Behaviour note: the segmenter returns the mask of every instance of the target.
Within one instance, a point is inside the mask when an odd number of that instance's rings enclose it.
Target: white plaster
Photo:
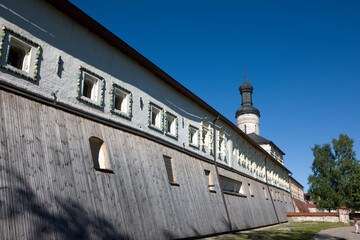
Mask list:
[[[132,59],[66,16],[44,1],[31,0],[27,1],[13,0],[3,0],[0,10],[0,24],[10,28],[16,32],[40,44],[42,51],[40,62],[39,78],[38,85],[3,70],[0,71],[0,81],[16,86],[30,93],[54,99],[52,94],[56,94],[56,101],[103,118],[114,121],[150,134],[208,158],[212,159],[212,139],[209,140],[208,151],[203,151],[189,146],[188,126],[193,125],[201,130],[201,121],[207,119],[209,129],[213,128],[211,123],[216,117],[159,79]],[[265,155],[253,147],[237,133],[219,119],[216,123],[216,130],[222,133],[223,142],[218,160],[222,163],[230,166],[255,178],[265,181]],[[80,65],[106,79],[105,80],[104,109],[100,110],[75,99]],[[178,141],[148,127],[148,105],[149,101],[170,112],[178,118]],[[133,97],[132,113],[133,117],[131,121],[110,113],[110,90],[113,82],[131,92]],[[271,169],[268,169],[269,182],[274,185],[287,190],[289,189],[287,173],[278,166],[273,165]],[[247,127],[248,133],[253,132],[259,134],[259,118],[253,114],[245,114],[238,118],[238,124],[249,122]],[[60,55],[63,62],[63,68],[61,72],[61,77],[57,77],[58,60]],[[230,157],[234,143],[238,146],[235,157]]]
[[[237,125],[241,130],[247,134],[256,133],[254,134],[260,135],[259,132],[259,117],[255,114],[242,114],[237,117]]]

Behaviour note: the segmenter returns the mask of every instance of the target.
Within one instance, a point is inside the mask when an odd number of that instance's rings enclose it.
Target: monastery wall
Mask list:
[[[21,89],[29,93],[36,94],[78,110],[86,112],[94,116],[128,126],[189,150],[212,160],[211,150],[203,152],[203,125],[207,124],[212,134],[212,121],[217,117],[189,99],[142,67],[135,61],[107,43],[91,32],[43,1],[18,1],[10,0],[0,6],[1,19],[0,24],[6,28],[3,32],[2,57],[0,61],[1,65],[7,67],[5,54],[8,50],[7,46],[12,32],[32,41],[39,45],[40,51],[36,81],[27,80],[6,70],[0,72],[0,77],[3,82]],[[223,134],[223,142],[218,148],[217,160],[251,176],[265,181],[265,154],[261,152],[226,124],[219,120],[216,124],[218,142],[219,136]],[[103,79],[103,85],[98,106],[86,103],[87,99],[81,98],[82,86],[82,74],[86,72],[90,72]],[[122,117],[112,112],[113,90],[114,85],[132,94],[128,107],[130,112],[129,116]],[[287,171],[276,165],[268,172],[272,179],[271,184],[289,191]],[[149,127],[150,105],[158,107],[162,112],[162,125],[159,130]],[[174,115],[177,122],[175,137],[166,133],[166,114]],[[198,138],[195,145],[190,143],[189,138],[190,125],[197,129]],[[32,72],[24,75],[34,76]],[[213,143],[211,138],[209,144]]]
[[[225,205],[222,199],[220,188],[213,161],[213,122],[217,117],[218,113],[199,99],[193,100],[171,84],[179,84],[174,81],[170,83],[157,76],[145,66],[151,62],[141,63],[92,32],[45,1],[4,0],[0,5],[0,24],[2,28],[0,44],[0,144],[0,204],[1,223],[6,227],[0,229],[0,236],[10,239],[34,238],[39,231],[42,238],[64,239],[66,233],[75,238],[93,236],[110,238],[155,239],[181,238],[263,226],[286,221],[286,211],[294,211],[291,203],[286,200],[289,193],[289,171],[247,136],[235,128],[223,117],[216,122],[216,157],[219,167],[220,178],[237,181],[235,185],[241,183],[242,194],[225,193]],[[94,169],[93,154],[89,144],[91,136],[102,140],[106,149],[106,168]],[[9,53],[19,46],[25,50],[31,49],[24,61],[22,70],[9,64]],[[176,178],[170,185],[167,172],[166,157],[171,159]],[[117,90],[124,95],[124,111],[116,109]],[[85,79],[97,83],[86,98]],[[232,226],[230,230],[226,210],[227,207]],[[112,33],[108,32],[109,38],[113,39]]]
[[[51,107],[14,94],[0,90],[0,140],[1,146],[0,157],[1,161],[0,170],[1,227],[0,234],[3,239],[61,239],[65,238],[150,239],[158,239],[181,238],[230,231],[215,169],[212,162],[204,161],[155,141]],[[287,221],[285,213],[292,210],[292,204],[288,201],[289,193],[278,188],[270,187],[256,179],[251,179],[225,168],[219,168],[219,175],[242,182],[244,190],[243,194],[225,193],[225,198],[233,230],[252,228]],[[104,140],[109,163],[113,173],[94,171],[89,141],[93,135]],[[169,184],[164,163],[164,155],[173,158],[174,169],[177,185]],[[210,172],[215,187],[210,192],[205,170]]]

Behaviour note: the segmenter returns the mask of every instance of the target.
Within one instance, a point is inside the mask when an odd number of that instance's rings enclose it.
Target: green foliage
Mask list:
[[[312,170],[313,174],[308,177],[308,180],[310,185],[309,192],[312,197],[319,208],[329,210],[338,208],[344,205],[351,209],[353,211],[360,209],[360,204],[358,200],[360,196],[360,166],[359,162],[355,157],[355,153],[353,149],[354,140],[350,138],[345,134],[340,134],[338,139],[332,139],[332,149],[330,144],[316,145],[312,148],[314,159],[312,166]]]

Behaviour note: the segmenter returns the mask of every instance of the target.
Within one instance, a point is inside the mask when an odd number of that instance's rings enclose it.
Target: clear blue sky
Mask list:
[[[115,34],[226,117],[235,123],[235,111],[242,105],[238,88],[243,81],[243,69],[247,68],[247,79],[254,87],[253,102],[261,112],[260,125],[260,135],[271,140],[286,153],[285,166],[293,172],[293,176],[305,187],[304,192],[308,189],[307,178],[310,173],[313,159],[311,148],[316,144],[329,143],[341,133],[347,134],[355,140],[355,150],[360,156],[360,129],[359,125],[360,113],[360,1],[299,1],[215,0],[186,0],[176,1],[162,0],[142,1],[134,0],[118,1],[70,0],[78,7]]]

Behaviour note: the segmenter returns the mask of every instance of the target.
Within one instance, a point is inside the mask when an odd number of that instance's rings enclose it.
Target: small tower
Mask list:
[[[241,130],[247,134],[255,133],[255,134],[259,135],[259,121],[260,113],[258,109],[252,106],[253,105],[252,101],[252,97],[253,87],[247,82],[246,75],[246,70],[244,70],[245,81],[244,82],[239,88],[240,93],[242,98],[242,102],[241,107],[236,112],[237,125]]]

